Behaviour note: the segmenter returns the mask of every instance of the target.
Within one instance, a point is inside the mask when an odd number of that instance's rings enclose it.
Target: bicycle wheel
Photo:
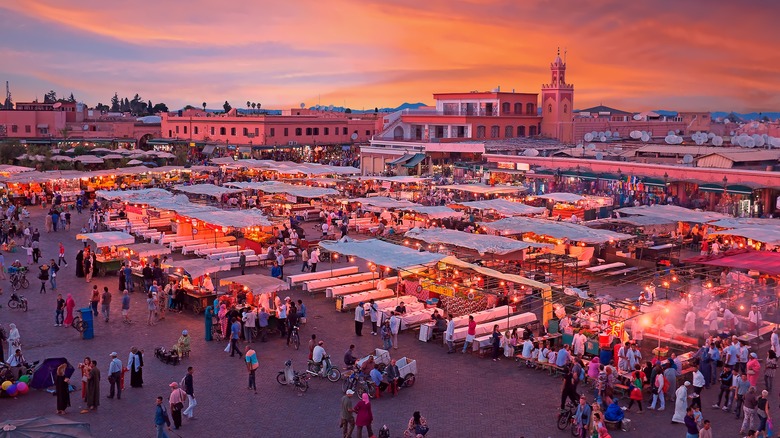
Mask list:
[[[78,321],[74,320],[73,326],[79,333],[83,333],[87,328],[87,323],[79,319]]]
[[[336,382],[340,380],[341,376],[341,373],[339,369],[335,367],[332,367],[328,372],[327,376],[328,380],[332,382]]]
[[[571,413],[568,411],[561,413],[558,418],[557,425],[558,429],[562,431],[566,429],[571,423]]]
[[[26,289],[28,288],[30,284],[27,278],[25,277],[24,276],[21,280],[21,284],[22,288]]]
[[[295,350],[299,350],[300,344],[300,340],[299,336],[297,332],[295,332],[292,336],[293,339],[292,340]]]
[[[577,422],[572,421],[571,434],[576,437],[581,436],[581,426],[576,423]]]
[[[276,378],[277,382],[282,385],[286,385],[287,384],[286,377],[284,372],[279,372]]]
[[[17,308],[19,304],[18,301],[13,300],[9,300],[8,305],[9,308],[11,309],[15,309]]]
[[[309,389],[309,385],[307,380],[301,378],[298,384],[296,384],[297,389],[301,392],[304,393]]]

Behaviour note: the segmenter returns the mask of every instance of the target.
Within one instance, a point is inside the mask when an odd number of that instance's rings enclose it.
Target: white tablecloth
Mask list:
[[[367,302],[371,299],[377,300],[391,297],[395,295],[395,292],[391,289],[385,289],[381,290],[374,290],[339,296],[337,299],[341,301],[341,309],[345,309],[356,305],[361,302]]]
[[[367,272],[365,273],[360,273],[337,277],[319,279],[317,280],[312,280],[304,282],[303,286],[303,290],[311,291],[325,289],[332,286],[354,283],[368,280],[378,278],[378,274],[374,272]]]
[[[477,324],[504,317],[505,318],[510,310],[509,306],[505,305],[471,314]],[[435,325],[431,322],[420,325],[420,331],[419,340],[425,342],[429,340]],[[464,315],[453,319],[456,329],[460,327],[467,327],[469,319],[469,315]]]
[[[359,268],[355,266],[345,267],[331,270],[327,270],[311,273],[306,273],[291,275],[287,277],[288,283],[292,286],[311,280],[321,279],[345,275],[355,274],[359,272]]]
[[[326,297],[329,298],[352,293],[370,290],[377,288],[378,283],[380,280],[376,279],[372,280],[354,283],[326,288]],[[388,287],[395,285],[397,283],[398,277],[385,278],[385,282]]]
[[[475,335],[477,337],[492,333],[493,327],[494,325],[498,324],[499,329],[502,333],[508,329],[511,329],[537,320],[535,314],[531,313],[523,313],[519,314],[511,315],[508,320],[504,314],[504,318],[488,321],[477,325]],[[465,340],[468,328],[466,327],[456,328],[454,335],[454,341],[457,342]]]

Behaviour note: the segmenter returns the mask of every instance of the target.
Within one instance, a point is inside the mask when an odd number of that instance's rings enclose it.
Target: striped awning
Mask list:
[[[406,163],[408,161],[414,157],[414,154],[404,154],[404,155],[398,158],[387,163],[389,165],[398,165]]]
[[[426,157],[426,155],[422,153],[418,153],[413,156],[409,161],[402,165],[407,168],[412,168],[416,166],[423,161]]]

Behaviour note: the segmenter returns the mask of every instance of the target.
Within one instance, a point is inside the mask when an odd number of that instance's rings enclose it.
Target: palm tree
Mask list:
[[[247,101],[247,105],[246,103],[248,110],[251,106],[251,102],[249,101]]]
[[[207,103],[206,102],[202,102],[202,106],[204,111],[206,110]]]
[[[256,107],[256,103],[252,103],[251,105],[252,109],[255,109]]]
[[[257,109],[260,109],[261,107],[261,105],[258,101],[257,105]]]

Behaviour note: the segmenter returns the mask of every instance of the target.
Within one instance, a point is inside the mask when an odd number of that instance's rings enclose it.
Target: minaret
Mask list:
[[[566,63],[560,58],[560,47],[555,59],[551,66],[551,83],[542,85],[542,96],[541,101],[542,115],[541,134],[546,137],[557,139],[565,143],[573,143],[573,119],[572,115],[574,86],[565,82]]]

